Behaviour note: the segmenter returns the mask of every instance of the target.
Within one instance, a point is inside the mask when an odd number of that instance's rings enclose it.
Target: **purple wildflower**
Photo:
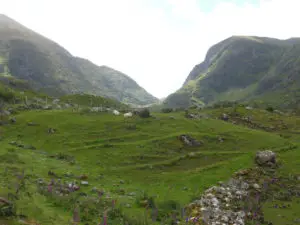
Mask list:
[[[48,192],[51,193],[52,193],[53,187],[51,183],[48,185]]]
[[[74,210],[73,215],[73,221],[75,224],[80,222],[79,209],[77,206]]]
[[[107,212],[105,210],[103,217],[103,225],[107,225]]]

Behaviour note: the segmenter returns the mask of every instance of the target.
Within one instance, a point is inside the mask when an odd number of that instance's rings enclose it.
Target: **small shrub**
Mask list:
[[[163,113],[170,113],[174,110],[171,108],[164,108],[160,111]]]
[[[16,215],[16,211],[13,203],[9,203],[5,204],[0,204],[0,217],[9,217],[14,216]]]
[[[150,117],[150,113],[149,109],[145,108],[146,109],[142,109],[139,113],[139,116],[142,118],[149,118]]]
[[[127,126],[126,124],[126,129],[129,130],[136,130],[137,128],[135,124],[128,124]]]
[[[269,112],[274,112],[274,108],[270,106],[269,106],[265,109]]]

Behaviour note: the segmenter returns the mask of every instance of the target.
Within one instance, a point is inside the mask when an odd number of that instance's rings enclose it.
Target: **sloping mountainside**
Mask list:
[[[233,36],[211,47],[208,52],[204,61],[200,64],[195,66],[187,78],[182,88],[175,93],[168,96],[164,103],[171,107],[187,107],[194,104],[202,105],[211,104],[220,101],[244,101],[261,102],[275,105],[279,107],[294,107],[300,105],[300,39],[296,38],[292,38],[287,40],[280,40],[269,38],[259,37]]]
[[[0,15],[0,75],[10,75],[28,81],[35,90],[42,90],[48,94],[53,95],[58,95],[84,92],[84,93],[97,95],[114,98],[121,102],[142,105],[149,104],[157,101],[157,99],[148,93],[133,80],[124,74],[105,66],[98,66],[84,59],[73,57],[70,53],[60,46],[52,41],[30,30],[4,15]]]

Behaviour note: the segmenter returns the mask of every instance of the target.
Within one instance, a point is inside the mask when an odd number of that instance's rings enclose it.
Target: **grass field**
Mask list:
[[[143,200],[150,199],[157,207],[162,218],[167,218],[172,210],[179,210],[200,195],[202,191],[220,181],[230,178],[235,171],[253,166],[253,157],[258,150],[267,149],[277,151],[284,164],[279,173],[285,176],[292,174],[300,174],[299,150],[297,146],[300,141],[300,119],[295,116],[281,115],[259,110],[248,111],[243,108],[235,109],[223,109],[205,110],[200,112],[211,116],[210,118],[196,120],[186,119],[183,112],[169,113],[154,113],[152,118],[126,118],[108,113],[79,113],[66,110],[34,111],[22,112],[15,116],[18,122],[0,127],[0,137],[1,189],[0,196],[6,197],[15,191],[17,182],[21,187],[17,199],[13,199],[18,215],[23,215],[22,221],[28,224],[71,224],[74,207],[79,204],[80,210],[81,224],[99,224],[104,210],[112,205],[112,200],[116,199],[116,209],[108,218],[108,224],[124,224],[124,217],[131,224],[167,224],[168,218],[162,222],[152,222],[150,215],[142,205]],[[39,191],[37,179],[42,178],[47,185],[52,179],[68,182],[76,181],[80,183],[79,175],[87,175],[88,186],[81,185],[80,191],[66,196]],[[274,127],[271,133],[262,129],[252,129],[240,119],[234,124],[216,119],[222,112],[251,116],[253,121],[262,125]],[[202,142],[201,146],[195,147],[185,146],[177,137],[182,134],[187,134]],[[292,209],[286,209],[285,216],[296,217],[300,211],[295,198]],[[4,218],[2,224],[22,224],[18,218]],[[267,202],[265,206],[266,216],[271,220],[275,212]],[[100,199],[92,188],[105,191],[101,201],[94,202]],[[24,170],[24,176],[21,180],[16,176]],[[282,151],[290,146],[295,146],[292,151]],[[272,224],[285,224],[276,219]],[[56,132],[48,133],[48,128],[53,128]],[[35,126],[28,126],[29,122],[35,123]],[[48,176],[51,170],[55,175]],[[220,136],[224,141],[220,142]]]

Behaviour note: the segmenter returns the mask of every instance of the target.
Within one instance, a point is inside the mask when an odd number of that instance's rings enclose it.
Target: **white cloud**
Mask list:
[[[300,6],[300,1],[296,0],[261,0],[259,7],[248,4],[238,6],[231,3],[221,3],[208,13],[201,11],[201,6],[197,0],[160,0],[155,6],[152,0],[50,0],[0,0],[0,13],[4,13],[36,31],[52,39],[62,45],[73,54],[87,58],[99,65],[107,65],[128,74],[149,92],[159,97],[163,97],[179,88],[194,65],[202,61],[209,47],[219,41],[233,35],[246,35],[267,36],[285,39],[294,36],[300,36],[297,24],[300,19],[300,14],[297,12]]]

